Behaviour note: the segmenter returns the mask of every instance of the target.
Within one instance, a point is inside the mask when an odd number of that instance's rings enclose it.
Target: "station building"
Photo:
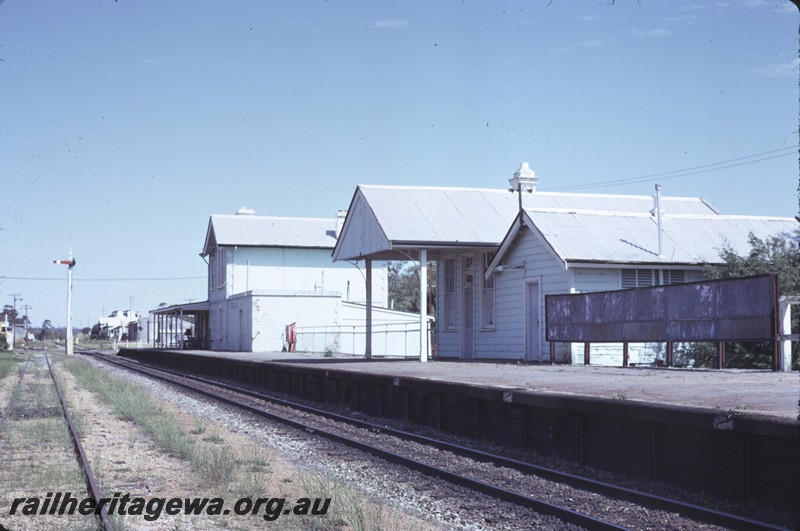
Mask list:
[[[742,255],[749,251],[748,235],[760,238],[794,234],[799,224],[793,218],[722,215],[707,201],[699,198],[630,195],[560,193],[536,191],[537,177],[524,162],[504,189],[482,189],[360,185],[356,189],[332,256],[335,261],[364,260],[367,265],[380,260],[417,260],[424,266],[428,261],[436,263],[436,353],[439,358],[464,359],[550,361],[543,312],[545,295],[621,289],[704,280],[703,265],[720,261],[720,252],[725,246]],[[570,362],[573,358],[570,345],[559,345],[555,361]],[[420,359],[427,359],[431,346],[420,344]],[[423,266],[421,294],[427,292]]]
[[[199,348],[217,351],[241,351],[246,352],[292,350],[344,353],[363,352],[367,293],[363,264],[356,261],[333,262],[330,257],[346,214],[340,211],[335,218],[301,218],[260,216],[250,209],[242,208],[235,215],[210,215],[201,257],[208,263],[208,299],[204,301],[170,306],[152,311],[159,333],[155,339],[156,346],[171,348]],[[418,315],[388,309],[388,266],[382,263],[372,268],[370,297],[375,317],[373,325],[383,332],[381,352],[403,353],[409,336],[418,337]]]

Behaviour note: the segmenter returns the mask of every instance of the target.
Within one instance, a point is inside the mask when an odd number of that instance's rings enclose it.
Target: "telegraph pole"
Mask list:
[[[18,300],[23,300],[21,295],[23,295],[20,293],[16,293],[12,294],[8,294],[13,298],[13,308],[16,313],[16,304]]]
[[[24,309],[25,314],[24,315],[25,320],[29,323],[30,323],[29,312],[30,309],[33,309],[33,307],[27,304],[21,305]]]
[[[53,260],[53,263],[68,266],[67,277],[68,283],[67,306],[67,318],[66,341],[66,355],[73,355],[73,343],[72,320],[72,270],[76,263],[76,261],[72,255],[71,249],[68,260]]]

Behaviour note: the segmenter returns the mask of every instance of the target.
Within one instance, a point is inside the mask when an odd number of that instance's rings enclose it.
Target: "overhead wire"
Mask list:
[[[659,180],[667,180],[716,171],[752,164],[796,154],[800,144],[790,146],[712,163],[676,170],[635,177],[568,186],[555,187],[549,189],[560,191],[610,187]]]
[[[196,277],[162,277],[140,278],[79,278],[73,277],[72,282],[103,282],[150,281],[165,281],[188,280],[205,280],[208,278],[204,276],[200,276]],[[2,276],[0,280],[24,280],[47,281],[64,281],[64,277],[22,277]]]

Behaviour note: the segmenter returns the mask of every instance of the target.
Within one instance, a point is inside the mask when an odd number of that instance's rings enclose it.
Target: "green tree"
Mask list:
[[[52,339],[55,337],[54,327],[50,320],[44,320],[41,329],[39,336],[39,340],[43,340]]]
[[[3,310],[0,314],[0,321],[6,320],[11,324],[22,324],[21,320],[16,309],[11,305],[7,304],[3,306]]]
[[[420,312],[419,301],[419,266],[415,263],[410,265],[404,262],[388,262],[388,284],[390,304],[397,310],[415,313]],[[436,268],[435,263],[428,263],[428,281],[429,285],[428,304],[428,315],[435,313],[435,290]]]
[[[709,264],[704,269],[710,279],[721,279],[766,274],[777,274],[780,295],[800,295],[800,228],[793,233],[774,236],[762,240],[751,233],[748,239],[750,250],[747,255],[739,255],[728,245],[720,251],[721,263]],[[772,345],[768,342],[763,343],[726,343],[726,366],[736,368],[771,368]],[[695,345],[688,354],[696,359],[696,364],[702,366],[711,366],[716,355],[713,348],[708,345]],[[796,341],[792,348],[792,369],[798,369],[798,356],[800,352],[800,346]],[[794,307],[792,319],[792,330],[797,331],[800,327],[800,308]]]

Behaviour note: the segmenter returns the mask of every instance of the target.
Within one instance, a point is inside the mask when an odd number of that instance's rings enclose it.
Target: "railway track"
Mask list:
[[[101,506],[101,512],[96,515],[101,527],[107,531],[113,531],[114,528],[105,507],[100,505],[101,493],[85,452],[83,448],[77,428],[70,414],[68,406],[52,368],[49,357],[45,354],[34,359],[33,355],[28,357],[19,371],[7,404],[0,419],[0,432],[4,429],[6,423],[15,413],[24,418],[63,416],[70,438],[73,449],[80,465],[83,477],[86,483],[86,491],[94,501],[95,507]],[[31,365],[37,363],[46,364],[49,377],[48,384],[40,382],[26,382],[34,387],[38,386],[39,393],[46,394],[43,386],[51,384],[60,407],[45,406],[41,404],[42,396],[35,396],[30,400],[24,400],[27,398],[25,389],[26,378],[32,379]]]
[[[385,460],[522,507],[526,507],[540,513],[554,516],[566,522],[590,529],[627,529],[625,519],[600,517],[526,494],[524,489],[509,487],[508,483],[515,483],[513,478],[504,485],[490,483],[463,469],[471,469],[470,465],[448,466],[414,458],[414,447],[432,447],[448,455],[466,460],[513,471],[524,476],[534,476],[543,480],[566,485],[585,492],[627,502],[646,511],[660,511],[679,514],[691,520],[733,529],[783,529],[778,526],[729,513],[612,484],[544,467],[405,431],[353,418],[292,401],[219,382],[140,364],[95,352],[82,351],[105,361],[170,383],[212,399],[354,448]],[[394,439],[395,443],[375,442],[378,437]],[[345,424],[360,432],[356,433],[341,429]],[[270,403],[270,412],[265,409],[264,402]],[[329,424],[321,423],[319,419],[325,419]]]

